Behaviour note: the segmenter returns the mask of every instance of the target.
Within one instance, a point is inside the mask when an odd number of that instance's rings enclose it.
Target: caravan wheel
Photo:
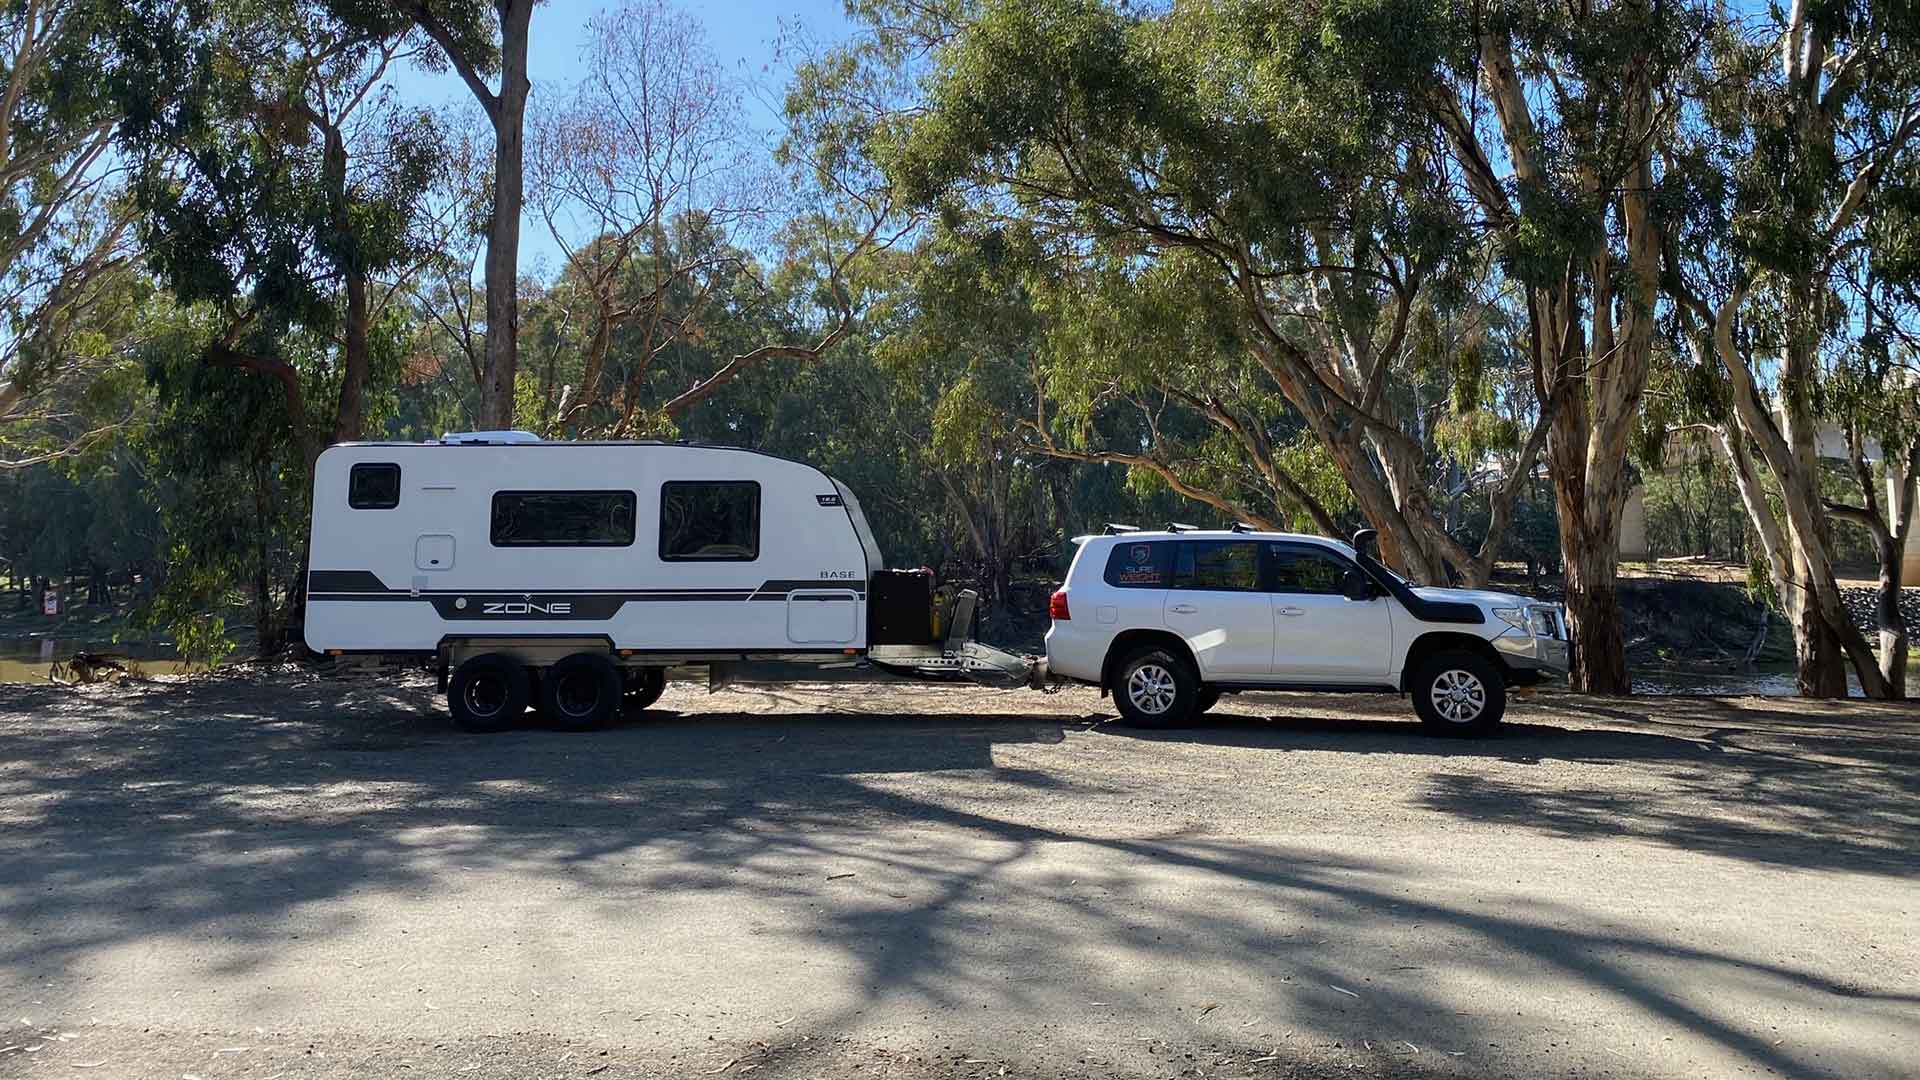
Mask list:
[[[643,710],[651,706],[662,696],[665,686],[665,668],[654,667],[628,671],[625,689],[627,707],[633,711]]]
[[[540,711],[552,725],[564,730],[583,731],[602,727],[618,714],[622,696],[622,680],[619,672],[605,655],[578,653],[562,659],[544,672],[540,681]]]
[[[448,686],[449,705],[455,725],[468,732],[489,733],[503,731],[514,725],[525,712],[530,700],[529,676],[519,662],[503,654],[486,654],[468,659],[453,673]]]

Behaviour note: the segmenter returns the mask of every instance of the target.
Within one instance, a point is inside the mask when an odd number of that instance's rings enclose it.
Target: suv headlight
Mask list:
[[[1529,629],[1528,608],[1496,608],[1491,610],[1493,615],[1513,628],[1525,631]]]

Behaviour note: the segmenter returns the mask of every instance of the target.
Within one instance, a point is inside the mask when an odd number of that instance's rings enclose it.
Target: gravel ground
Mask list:
[[[1116,727],[1096,695],[866,684],[721,691],[675,683],[657,709],[590,736],[528,730],[483,739],[453,733],[423,679],[377,685],[288,668],[110,688],[0,688],[0,1076],[191,1077],[994,1077],[1912,1076],[1920,1056],[1920,716],[1911,707],[1763,699],[1584,699],[1546,693],[1516,706],[1499,738],[1465,743],[1424,737],[1396,698],[1240,697],[1195,729],[1152,734]]]

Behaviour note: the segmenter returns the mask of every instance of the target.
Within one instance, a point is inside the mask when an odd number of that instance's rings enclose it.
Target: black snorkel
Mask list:
[[[1357,563],[1377,584],[1396,599],[1409,614],[1423,622],[1466,624],[1483,624],[1486,617],[1478,605],[1460,602],[1431,600],[1418,595],[1404,582],[1385,568],[1372,553],[1377,549],[1378,531],[1368,527],[1353,534],[1351,545],[1354,549]]]

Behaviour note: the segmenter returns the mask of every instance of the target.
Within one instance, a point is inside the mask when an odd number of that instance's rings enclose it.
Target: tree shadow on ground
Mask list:
[[[1313,847],[1111,829],[1095,813],[1063,826],[1018,805],[1023,800],[1080,800],[1121,813],[1168,780],[1002,766],[1008,748],[1058,746],[1096,725],[1076,715],[691,711],[688,698],[588,737],[529,729],[481,740],[451,733],[423,683],[363,688],[307,677],[272,686],[238,676],[85,698],[52,689],[8,688],[0,698],[1,910],[0,966],[19,984],[59,979],[108,946],[213,932],[232,942],[229,973],[268,963],[286,943],[278,917],[318,905],[321,934],[349,928],[348,894],[430,892],[453,865],[564,879],[628,918],[636,897],[729,891],[809,910],[789,946],[823,950],[854,965],[859,1000],[908,999],[938,1010],[989,1003],[996,1016],[1043,1015],[1070,992],[1046,976],[1008,979],[1105,950],[1117,983],[1164,968],[1202,970],[1246,988],[1247,1015],[1276,1014],[1329,1039],[1406,1029],[1453,1048],[1484,1045],[1499,1023],[1432,978],[1365,979],[1407,967],[1470,982],[1525,975],[1571,985],[1696,1032],[1738,1059],[1791,1075],[1884,1066],[1870,1046],[1839,1062],[1768,1042],[1726,1009],[1687,994],[1689,980],[1727,980],[1770,1007],[1838,996],[1877,1021],[1920,1036],[1909,996],[1872,987],[1848,987],[1797,963],[1694,946],[1598,922],[1572,903],[1505,910],[1411,896],[1408,866],[1390,857],[1336,857]],[[1227,714],[1196,730],[1148,735],[1096,727],[1129,740],[1434,759],[1423,807],[1441,814],[1567,836],[1635,836],[1759,863],[1912,875],[1916,769],[1887,776],[1888,751],[1855,734],[1796,750],[1799,736],[1706,708],[1654,730],[1570,727],[1523,715],[1505,736],[1481,745],[1432,739],[1412,724],[1325,715],[1268,719]],[[1676,790],[1646,801],[1525,785],[1510,766],[1541,760],[1635,764]],[[815,906],[828,864],[857,874],[841,902]],[[816,709],[820,697],[775,694],[713,702]],[[1726,801],[1765,818],[1727,823],[1695,803]],[[1445,930],[1434,942],[1410,944],[1384,928],[1417,924]],[[1144,1018],[1165,1004],[1143,995],[1124,1015]],[[1809,842],[1783,846],[1784,822],[1794,822]],[[1323,949],[1326,935],[1350,936],[1346,950]],[[856,1005],[820,1022],[851,1024]],[[1508,768],[1496,779],[1462,769]],[[1363,998],[1328,991],[1352,983]]]

